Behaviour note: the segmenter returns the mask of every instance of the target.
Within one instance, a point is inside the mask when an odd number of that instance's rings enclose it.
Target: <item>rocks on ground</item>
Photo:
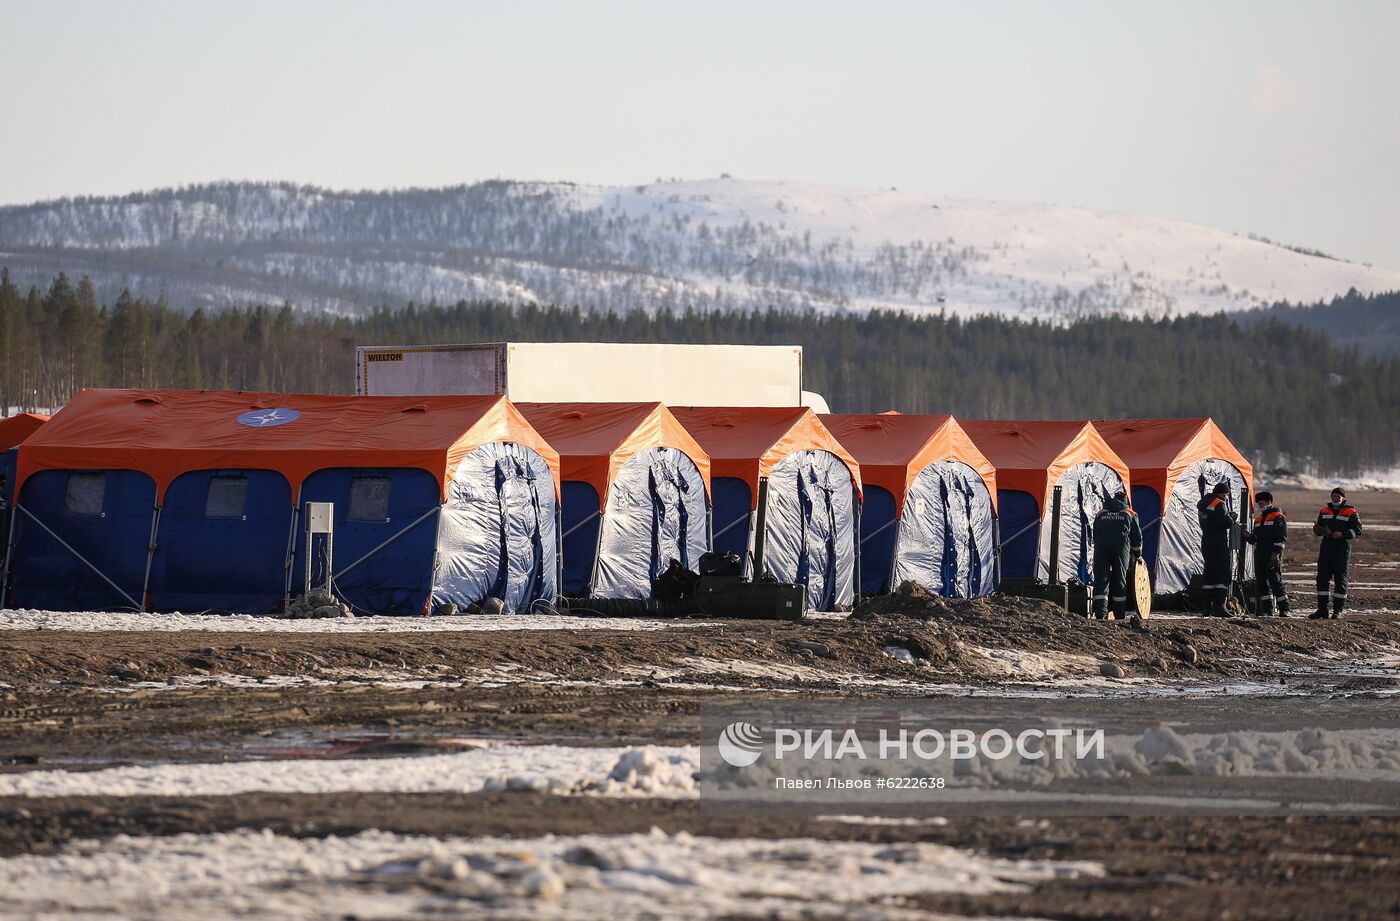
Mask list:
[[[323,590],[313,590],[305,595],[295,600],[286,610],[285,617],[293,619],[355,617],[348,605]]]

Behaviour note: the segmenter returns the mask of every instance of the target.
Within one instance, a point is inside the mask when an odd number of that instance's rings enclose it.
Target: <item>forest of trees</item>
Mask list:
[[[1283,303],[1241,314],[1241,319],[1246,322],[1277,320],[1328,334],[1336,342],[1346,345],[1354,345],[1363,353],[1400,355],[1400,291],[1363,296],[1353,288],[1346,294],[1320,304],[1297,304]]]
[[[782,311],[586,313],[576,308],[461,302],[451,306],[382,307],[360,317],[299,313],[289,304],[193,313],[123,294],[109,304],[100,303],[90,282],[58,275],[46,289],[22,290],[0,271],[0,408],[58,407],[81,387],[205,388],[347,393],[353,391],[355,345],[520,340],[802,344],[807,388],[825,394],[834,411],[950,412],[969,418],[1092,418],[1158,416],[1213,416],[1245,453],[1263,465],[1341,474],[1394,465],[1400,457],[1400,361],[1337,345],[1325,334],[1259,316],[1246,323],[1225,315],[1143,320],[1097,317],[1066,325],[988,317],[967,319],[876,311],[865,315]]]

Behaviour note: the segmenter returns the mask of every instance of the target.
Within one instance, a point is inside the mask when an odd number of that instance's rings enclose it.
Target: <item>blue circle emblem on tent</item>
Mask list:
[[[275,427],[294,421],[300,417],[300,411],[288,408],[272,408],[256,410],[244,413],[237,417],[237,422],[241,425],[257,428]]]

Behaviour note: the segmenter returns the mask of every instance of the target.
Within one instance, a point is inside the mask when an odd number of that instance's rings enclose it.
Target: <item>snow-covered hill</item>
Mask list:
[[[23,284],[44,284],[56,271],[90,275],[109,301],[122,286],[189,307],[288,300],[300,307],[352,311],[376,304],[476,299],[577,304],[587,309],[777,307],[820,310],[889,307],[914,311],[987,312],[1062,320],[1098,313],[1156,315],[1243,309],[1279,301],[1316,302],[1353,289],[1366,293],[1400,289],[1400,273],[1295,251],[1282,246],[1178,221],[1057,206],[948,199],[901,192],[724,178],[611,188],[551,183],[492,182],[446,189],[340,193],[305,186],[228,183],[102,199],[77,199],[0,208],[0,259]]]

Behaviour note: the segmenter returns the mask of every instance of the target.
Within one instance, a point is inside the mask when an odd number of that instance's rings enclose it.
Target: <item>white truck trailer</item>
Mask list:
[[[675,406],[812,406],[818,412],[828,411],[820,396],[803,392],[801,346],[779,346],[599,343],[489,343],[419,346],[362,346],[357,348],[356,394],[365,395],[503,394],[518,402],[599,402],[658,401]]]

